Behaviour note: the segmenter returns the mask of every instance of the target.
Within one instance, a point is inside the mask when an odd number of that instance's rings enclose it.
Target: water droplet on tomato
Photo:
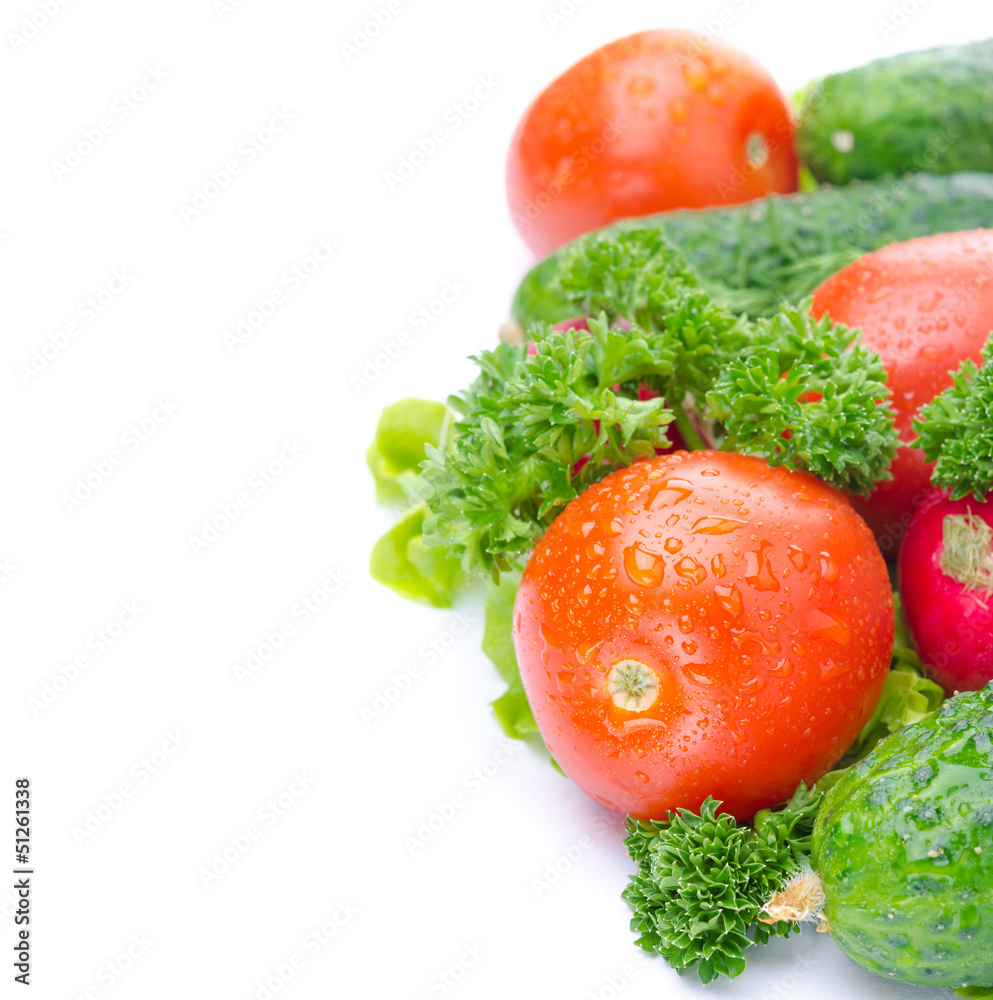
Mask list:
[[[684,557],[676,566],[676,571],[679,576],[684,579],[691,580],[696,584],[700,584],[706,579],[707,573],[705,568],[697,561],[690,557]]]
[[[820,570],[822,579],[829,583],[836,582],[838,574],[835,562],[830,554],[826,552],[819,553],[820,561]]]
[[[711,564],[712,571],[717,578],[723,578],[726,574],[726,569],[722,555],[719,553],[712,557]]]
[[[843,647],[847,647],[851,640],[851,631],[847,624],[842,620],[819,609],[814,608],[803,615],[803,623],[811,637],[833,642]]]
[[[705,65],[697,61],[684,61],[682,67],[684,77],[690,86],[695,89],[701,90],[708,84],[710,79],[709,74]]]
[[[797,545],[790,545],[787,551],[788,557],[795,568],[799,571],[805,571],[809,563],[809,554]]]
[[[736,617],[742,613],[742,598],[737,586],[733,585],[727,586],[718,585],[714,587],[714,591],[717,602],[719,606],[732,615]]]
[[[794,665],[788,657],[784,657],[773,667],[768,671],[774,676],[782,678],[787,678],[793,673]]]
[[[930,361],[938,362],[947,357],[952,351],[952,346],[946,343],[940,344],[931,343],[924,346],[920,351],[921,356]]]
[[[642,547],[641,543],[635,543],[624,550],[623,562],[625,571],[629,579],[638,586],[645,587],[657,587],[663,582],[665,567],[664,557],[659,554],[648,551]]]
[[[702,517],[695,522],[692,529],[694,534],[721,535],[729,533],[748,525],[747,521],[730,518],[710,517]]]
[[[693,655],[697,652],[698,644],[692,640],[686,640],[681,644],[683,651],[689,655]]]
[[[828,656],[821,661],[821,681],[829,680],[848,672],[851,668],[853,664],[847,662],[837,663]]]
[[[767,678],[761,673],[757,673],[742,681],[742,688],[752,694],[759,693],[767,687]]]
[[[640,771],[636,771],[635,776],[640,782],[644,783],[648,783],[650,779],[648,775]]]
[[[662,508],[673,506],[691,496],[693,492],[693,485],[687,481],[675,478],[670,478],[657,483],[650,488],[648,497],[645,503],[645,509],[650,510],[655,506]]]
[[[757,551],[750,551],[746,553],[744,579],[754,588],[763,591],[779,591],[781,582],[772,573],[767,550],[774,547],[771,542],[762,541]]]
[[[581,643],[577,644],[576,651],[580,662],[585,665],[590,663],[596,656],[603,641],[602,639],[589,643]]]
[[[720,683],[722,671],[719,664],[699,663],[686,663],[681,665],[681,671],[692,683],[709,687]]]

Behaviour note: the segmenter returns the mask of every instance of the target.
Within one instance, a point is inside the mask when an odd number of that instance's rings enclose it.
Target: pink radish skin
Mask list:
[[[908,529],[898,561],[898,581],[908,632],[931,676],[948,693],[978,690],[993,678],[993,597],[983,589],[970,588],[945,573],[941,564],[944,547],[944,520],[951,515],[971,515],[984,521],[993,529],[993,493],[981,503],[970,497],[954,502],[937,489],[919,508]]]

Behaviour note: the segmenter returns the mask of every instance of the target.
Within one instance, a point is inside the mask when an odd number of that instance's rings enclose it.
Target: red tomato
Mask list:
[[[932,235],[893,245],[864,256],[830,278],[814,292],[813,313],[817,318],[826,312],[834,320],[863,330],[863,343],[879,353],[887,372],[898,430],[903,441],[913,440],[912,421],[917,410],[951,384],[950,374],[966,357],[981,363],[981,349],[993,328],[993,229]],[[883,550],[896,552],[917,507],[930,495],[931,466],[925,464],[921,450],[901,447],[890,470],[894,479],[880,484],[868,499],[853,498],[853,504],[871,526]]]
[[[889,666],[894,634],[892,595],[886,569],[870,532],[842,494],[808,474],[770,468],[762,459],[738,454],[700,451],[661,456],[612,473],[569,504],[538,543],[525,570],[514,608],[514,641],[524,686],[540,731],[555,760],[580,787],[597,800],[634,816],[661,819],[674,807],[697,808],[709,794],[740,820],[787,798],[801,781],[812,782],[837,762],[861,730],[878,699]]]
[[[797,161],[794,149],[795,127],[784,98],[771,76],[745,54],[684,30],[655,30],[629,36],[600,48],[572,67],[545,89],[523,115],[511,142],[507,167],[507,195],[515,226],[534,253],[544,256],[572,238],[620,218],[685,207],[692,208],[749,201],[772,192],[787,193],[797,190]]]

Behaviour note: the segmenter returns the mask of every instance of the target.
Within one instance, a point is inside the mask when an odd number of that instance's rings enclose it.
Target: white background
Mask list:
[[[672,25],[701,29],[730,10],[723,37],[758,58],[789,92],[817,74],[897,51],[991,34],[988,4],[932,0],[884,35],[892,3],[769,0],[705,3],[587,1],[554,26],[545,3],[401,0],[391,24],[351,60],[340,48],[385,0],[169,0],[67,0],[26,45],[11,38],[42,6],[7,0],[0,15],[2,122],[0,241],[0,555],[12,568],[0,583],[2,635],[1,872],[13,868],[13,777],[31,775],[34,798],[34,997],[263,998],[267,979],[285,997],[613,997],[702,997],[944,997],[880,980],[846,962],[828,937],[813,933],[754,952],[744,977],[704,988],[635,950],[620,895],[629,869],[617,818],[593,804],[526,746],[482,784],[471,776],[505,745],[487,704],[501,689],[481,652],[478,605],[440,612],[404,602],[366,577],[367,551],[392,518],[375,506],[363,455],[381,407],[407,394],[442,399],[471,377],[465,355],[491,344],[529,257],[508,221],[502,182],[506,146],[517,119],[539,89],[590,49],[635,30]],[[391,191],[384,176],[488,75],[498,88],[411,178]],[[240,347],[229,351],[223,339],[325,237],[339,247]],[[351,379],[452,279],[466,291],[366,388]],[[232,669],[287,619],[297,627],[280,652],[244,684]],[[13,995],[11,876],[0,880],[1,995]],[[252,502],[215,542],[196,554],[189,539],[242,490]],[[424,675],[372,725],[359,715],[412,662]],[[180,209],[231,158],[242,168],[199,215],[184,221]],[[127,460],[69,512],[66,494],[116,448]],[[319,588],[331,570],[348,581],[306,624],[291,614],[294,603]],[[18,369],[75,318],[79,331],[40,373],[26,380]],[[423,848],[411,853],[408,838],[459,791],[466,801]],[[291,440],[305,450],[259,495],[247,484]],[[95,637],[130,600],[142,611],[107,650],[92,656]],[[293,120],[259,156],[237,152],[278,110]],[[89,324],[77,313],[120,270],[128,286]],[[153,68],[167,77],[123,119],[114,104]],[[121,437],[154,412],[157,398],[175,408],[135,451]],[[113,126],[73,170],[55,168],[102,118]],[[534,881],[586,837],[570,872],[545,892]],[[81,652],[90,664],[44,704],[45,687]],[[424,642],[447,643],[461,613],[473,623],[434,664],[422,656]],[[483,954],[451,989],[436,977],[469,953]],[[307,947],[305,936],[336,916],[344,924],[323,947]],[[202,873],[225,848],[238,859],[207,885]],[[251,825],[261,836],[238,852]]]

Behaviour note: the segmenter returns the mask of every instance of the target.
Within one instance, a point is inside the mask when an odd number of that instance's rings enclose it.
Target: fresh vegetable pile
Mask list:
[[[704,980],[742,973],[747,949],[814,920],[857,964],[902,982],[956,987],[964,997],[993,994],[993,493],[993,234],[975,228],[993,224],[993,176],[989,159],[987,108],[993,89],[993,43],[894,57],[807,88],[797,147],[814,178],[855,185],[618,221],[623,215],[743,201],[796,188],[795,124],[772,80],[746,57],[683,32],[646,32],[598,50],[550,86],[525,114],[511,145],[507,189],[520,233],[546,258],[526,277],[513,302],[518,328],[475,357],[477,379],[444,405],[409,398],[385,410],[368,456],[380,499],[406,508],[372,552],[371,574],[408,598],[448,607],[465,586],[488,588],[484,648],[508,685],[493,710],[509,736],[539,732],[559,769],[592,797],[628,815],[627,847],[636,869],[625,892],[638,945]],[[968,137],[962,146],[937,156],[927,115]]]

